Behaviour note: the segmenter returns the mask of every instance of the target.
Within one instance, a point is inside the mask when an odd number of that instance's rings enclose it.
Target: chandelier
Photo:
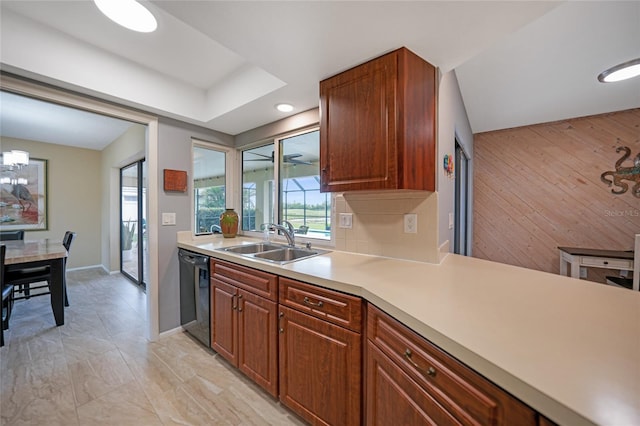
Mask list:
[[[2,153],[2,164],[9,167],[11,169],[17,168],[19,169],[29,164],[29,153],[25,151],[15,150],[11,150]]]
[[[15,150],[2,152],[2,174],[0,177],[0,184],[19,185],[28,185],[28,179],[24,177],[19,176],[19,171],[29,164],[29,153],[25,151]]]

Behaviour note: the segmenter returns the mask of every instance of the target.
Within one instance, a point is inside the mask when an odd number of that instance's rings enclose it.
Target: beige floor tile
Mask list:
[[[77,408],[79,422],[83,425],[112,425],[127,426],[125,425],[138,426],[143,425],[147,426],[160,425],[162,424],[152,405],[145,395],[139,384],[135,381],[132,381],[120,386],[108,393],[88,403]]]
[[[70,363],[69,366],[75,397],[76,404],[79,406],[91,401],[96,398],[101,396],[130,381],[134,380],[131,371],[126,364],[119,351],[116,349],[88,359],[74,363]]]
[[[4,426],[25,425],[137,425],[301,425],[305,424],[223,359],[184,332],[175,333],[153,342],[146,340],[146,300],[143,292],[120,275],[108,275],[99,269],[67,272],[67,282],[70,304],[65,310],[65,325],[55,326],[48,295],[16,302],[5,344],[0,350],[0,424]]]

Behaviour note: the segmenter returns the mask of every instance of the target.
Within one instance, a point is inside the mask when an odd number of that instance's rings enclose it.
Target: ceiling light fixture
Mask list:
[[[294,107],[290,104],[282,103],[276,105],[276,109],[279,111],[284,112],[289,112],[293,111]]]
[[[94,0],[94,2],[101,12],[113,21],[124,27],[134,31],[147,33],[155,31],[157,27],[157,21],[153,14],[144,6],[135,0]]]
[[[604,83],[620,81],[635,77],[640,75],[640,58],[638,58],[633,60],[617,65],[606,70],[601,73],[597,77],[599,81]]]

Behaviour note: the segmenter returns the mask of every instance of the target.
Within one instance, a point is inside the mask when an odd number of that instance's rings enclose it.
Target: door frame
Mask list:
[[[149,272],[146,295],[147,301],[147,338],[152,341],[157,340],[159,336],[159,243],[158,239],[159,225],[159,201],[158,196],[160,192],[158,140],[158,118],[151,115],[57,88],[30,81],[4,73],[0,73],[0,89],[6,91],[95,113],[123,119],[147,126],[147,136],[145,144],[145,158],[147,162],[147,225],[149,258],[148,267]],[[103,235],[103,252],[109,253],[108,258],[108,263],[118,250],[111,250],[109,241],[119,241],[120,228],[119,224],[120,218],[112,215],[109,225],[108,235]],[[111,188],[112,192],[118,189]]]
[[[471,184],[470,177],[470,158],[456,134],[454,143],[455,157],[455,179],[454,202],[454,243],[453,252],[460,255],[471,256],[470,249],[470,201]],[[464,196],[464,211],[461,210],[461,201]],[[464,229],[464,236],[460,235],[460,229]]]

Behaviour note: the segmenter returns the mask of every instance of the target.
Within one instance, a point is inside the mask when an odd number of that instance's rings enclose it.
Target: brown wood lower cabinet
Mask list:
[[[372,305],[368,307],[367,338],[366,425],[404,424],[469,425],[501,425],[536,426],[538,419],[536,412],[436,347],[414,332]]]
[[[277,333],[277,302],[245,290],[255,282],[260,283],[258,292],[265,293],[259,288],[274,287],[268,294],[277,295],[277,276],[213,259],[211,267],[211,304],[212,308],[211,329],[212,348],[276,398],[278,394]]]
[[[213,259],[211,265],[212,348],[310,424],[342,426],[361,425],[428,425],[553,426],[552,422],[456,360],[402,324],[371,304],[366,305],[357,297],[230,263]],[[362,330],[365,305],[367,326],[364,348]]]
[[[352,317],[351,312],[358,311],[357,320],[345,323],[351,328],[361,329],[360,321],[362,305],[360,299],[286,279],[280,277],[280,328],[279,349],[280,401],[313,425],[361,425],[362,333],[345,328],[343,318]],[[290,308],[284,304],[295,306],[299,303],[306,307],[306,313]]]

